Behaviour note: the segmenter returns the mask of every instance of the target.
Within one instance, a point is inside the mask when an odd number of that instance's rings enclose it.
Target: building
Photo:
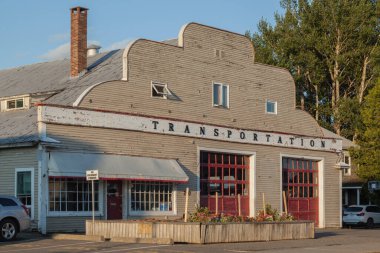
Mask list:
[[[37,64],[0,71],[1,110],[0,117],[0,194],[16,194],[28,205],[36,228],[43,233],[55,231],[79,231],[84,229],[84,220],[91,217],[91,186],[85,179],[86,170],[99,169],[100,179],[95,185],[96,194],[96,219],[122,219],[148,217],[174,218],[183,216],[185,203],[184,190],[190,188],[189,209],[194,210],[196,204],[215,210],[216,196],[218,196],[218,211],[228,213],[237,213],[237,202],[240,197],[242,214],[252,216],[263,206],[263,201],[283,211],[282,191],[286,192],[288,210],[301,219],[314,219],[318,227],[341,227],[341,171],[336,168],[342,149],[342,138],[325,136],[324,131],[310,115],[295,107],[295,84],[289,72],[281,68],[255,63],[253,46],[246,36],[195,23],[182,26],[177,39],[160,42],[141,39],[131,42],[125,49],[86,56],[87,8],[76,7],[71,9],[71,59]]]

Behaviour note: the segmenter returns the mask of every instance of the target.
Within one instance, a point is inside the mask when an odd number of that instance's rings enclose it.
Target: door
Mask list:
[[[107,219],[110,220],[118,219],[122,219],[122,181],[107,181]]]
[[[202,151],[200,159],[200,175],[201,197],[201,206],[208,207],[209,211],[216,212],[216,204],[218,207],[218,213],[232,214],[237,215],[239,212],[239,202],[240,204],[241,215],[248,216],[249,214],[249,157],[244,155],[223,153],[219,153]]]
[[[317,227],[318,223],[319,209],[318,186],[318,161],[292,158],[283,158],[282,162],[283,180],[283,190],[286,193],[287,199],[288,212],[294,216],[299,220],[314,220]]]

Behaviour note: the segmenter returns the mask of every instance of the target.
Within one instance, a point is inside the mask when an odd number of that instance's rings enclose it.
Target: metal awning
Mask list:
[[[48,163],[48,172],[49,176],[62,177],[85,177],[86,173],[86,170],[99,170],[99,178],[105,180],[119,179],[128,180],[156,181],[179,182],[188,182],[188,177],[181,166],[176,160],[149,158],[151,157],[140,157],[121,155],[93,154],[87,153],[55,152],[50,152]]]

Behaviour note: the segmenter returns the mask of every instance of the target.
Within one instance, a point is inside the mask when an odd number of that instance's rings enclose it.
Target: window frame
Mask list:
[[[151,82],[151,97],[155,98],[159,98],[168,99],[169,96],[172,95],[172,94],[168,88],[168,84],[167,83],[163,83],[152,81]],[[157,88],[158,87],[159,87],[163,88],[164,92],[159,91]],[[154,95],[153,91],[154,91],[159,95]]]
[[[351,157],[349,155],[345,154],[343,154],[343,162],[349,165],[349,167],[348,168],[344,168],[343,171],[343,176],[351,176],[352,172],[351,174]],[[348,158],[348,163],[346,163],[346,158]]]
[[[15,182],[14,180],[15,186],[15,190],[14,188],[15,193],[15,197],[18,198],[17,189],[18,182],[17,181],[17,176],[19,172],[31,172],[31,205],[24,205],[29,209],[30,213],[30,216],[31,220],[34,220],[34,186],[35,188],[34,181],[34,168],[15,168]],[[22,204],[21,200],[20,201]]]
[[[265,106],[265,110],[266,114],[270,114],[277,115],[277,101],[269,99],[266,99]],[[274,112],[268,111],[268,103],[273,103],[274,105]]]
[[[177,208],[176,204],[177,188],[176,184],[173,182],[162,182],[160,183],[165,183],[173,185],[172,186],[172,210],[170,211],[138,211],[132,210],[132,183],[138,182],[139,183],[143,183],[147,184],[152,183],[156,183],[156,181],[132,181],[134,182],[129,182],[128,193],[128,212],[130,216],[173,216],[177,215]]]
[[[230,89],[228,84],[221,83],[217,82],[213,82],[212,85],[212,106],[218,108],[223,108],[227,109],[230,108]],[[217,86],[221,88],[218,88],[218,94],[217,103],[215,100],[215,87]],[[223,102],[224,94],[224,87],[226,87],[226,95],[225,93],[226,99],[226,104],[225,106]]]
[[[92,211],[51,211],[50,208],[50,191],[49,186],[48,187],[47,206],[47,216],[50,217],[54,217],[73,216],[75,217],[80,216],[88,217],[92,216]],[[98,182],[98,210],[94,212],[95,216],[104,216],[103,208],[104,204],[103,197],[104,192],[103,189],[103,183],[100,179]],[[91,184],[91,182],[86,180],[86,178],[78,177],[74,177],[76,178],[74,179],[81,179],[85,182]],[[50,181],[51,178],[55,178],[57,177],[49,177],[48,180],[48,185],[49,185]],[[68,179],[75,178],[73,177],[69,177],[65,178],[61,178],[64,179]],[[89,199],[89,202],[92,203],[92,199]]]

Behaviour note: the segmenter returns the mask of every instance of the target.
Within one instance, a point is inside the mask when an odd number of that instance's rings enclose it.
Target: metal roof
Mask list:
[[[90,86],[96,83],[114,80],[120,80],[122,77],[122,58],[123,50],[116,50],[103,53],[88,58],[88,63],[87,72],[81,76],[76,78],[70,78],[69,60],[64,60],[34,64],[0,71],[0,98],[5,97],[62,90],[43,102],[48,103],[66,105],[72,105],[79,95]],[[0,113],[0,146],[19,145],[17,144],[31,145],[38,142],[37,115],[36,108],[32,108],[28,110],[22,110],[3,112]]]

